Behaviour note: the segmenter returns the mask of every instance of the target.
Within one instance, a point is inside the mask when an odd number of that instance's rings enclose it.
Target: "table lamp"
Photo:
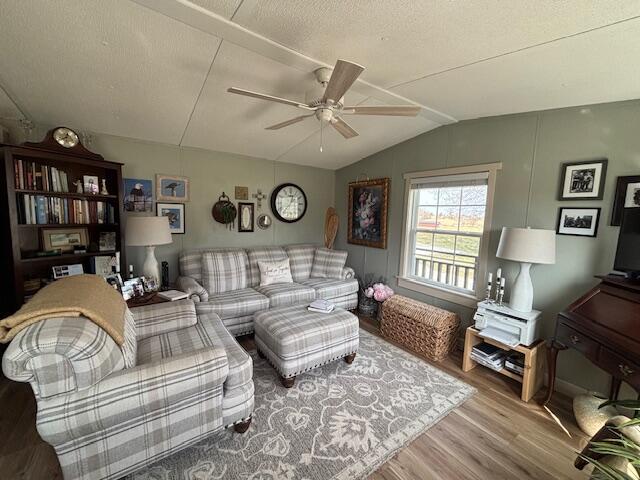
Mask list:
[[[531,264],[555,264],[555,238],[556,232],[552,230],[534,229],[529,228],[503,227],[496,256],[503,259],[520,262],[520,270],[512,289],[510,299],[510,307],[521,312],[531,312],[533,303],[533,288],[530,275]]]
[[[146,249],[146,255],[142,270],[142,274],[146,277],[152,278],[159,283],[160,276],[158,263],[155,256],[155,246],[172,243],[172,238],[167,216],[133,216],[128,218],[126,226],[126,244],[129,246],[144,246]]]

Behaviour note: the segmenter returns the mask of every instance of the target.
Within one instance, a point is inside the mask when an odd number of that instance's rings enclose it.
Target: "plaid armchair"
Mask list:
[[[70,318],[53,318],[34,324],[20,332],[10,344],[3,357],[2,369],[9,379],[31,383],[38,405],[37,428],[42,438],[55,448],[65,479],[116,479],[163,458],[228,426],[234,425],[238,432],[248,429],[253,408],[252,360],[228,333],[217,316],[211,315],[203,322],[198,322],[193,303],[187,300],[135,308],[125,312],[125,344],[121,347],[93,322]]]

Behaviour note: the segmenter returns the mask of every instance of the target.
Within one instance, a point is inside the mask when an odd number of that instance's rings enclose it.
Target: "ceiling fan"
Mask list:
[[[234,87],[228,88],[228,92],[297,107],[313,113],[296,117],[265,128],[269,130],[277,130],[302,121],[307,118],[314,116],[322,123],[328,123],[341,134],[344,138],[349,139],[359,135],[341,116],[345,115],[374,115],[397,116],[416,116],[422,107],[416,106],[392,106],[388,105],[380,106],[344,106],[344,99],[345,94],[364,70],[363,66],[344,60],[338,60],[333,70],[325,67],[317,69],[314,73],[319,85],[306,93],[304,103]]]

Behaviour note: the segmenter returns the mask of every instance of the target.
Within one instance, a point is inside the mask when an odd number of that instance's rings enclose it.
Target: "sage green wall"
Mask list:
[[[326,209],[333,205],[334,195],[335,171],[295,165],[239,155],[140,141],[127,138],[96,134],[92,134],[89,149],[102,155],[105,159],[123,163],[123,176],[129,178],[151,179],[155,188],[155,173],[182,175],[190,179],[190,201],[185,204],[186,235],[173,235],[173,244],[157,247],[156,254],[158,261],[168,260],[172,280],[178,273],[178,255],[181,250],[211,246],[251,246],[310,242],[321,243],[324,235],[324,217]],[[256,209],[256,218],[259,213],[269,213],[273,219],[272,227],[267,230],[260,230],[256,225],[254,233],[238,233],[236,228],[231,230],[213,220],[211,216],[211,208],[223,191],[235,202],[233,195],[235,185],[249,186],[250,201],[256,203],[251,196],[259,187],[267,197],[262,203],[262,210]],[[275,186],[287,182],[298,184],[305,191],[308,201],[308,209],[302,220],[292,224],[282,223],[272,216],[268,197]],[[16,121],[0,120],[9,130],[11,143],[25,142],[25,134]],[[140,271],[144,258],[144,248],[127,247],[127,261]],[[37,126],[29,135],[28,141],[40,141],[50,126]]]
[[[494,256],[502,226],[530,226],[534,228],[555,229],[559,206],[591,206],[603,208],[597,238],[557,236],[557,264],[549,266],[535,266],[532,272],[535,294],[535,307],[544,312],[543,331],[545,338],[553,334],[557,312],[598,282],[593,275],[608,273],[612,268],[619,227],[609,226],[616,176],[640,174],[640,100],[575,108],[570,108],[465,121],[436,129],[375,154],[336,172],[336,205],[341,221],[336,247],[349,250],[349,263],[361,275],[368,273],[384,276],[397,288],[395,277],[399,271],[404,189],[403,174],[407,172],[502,161],[503,167],[498,176],[490,241],[490,271],[499,266]],[[391,177],[388,248],[384,250],[351,245],[346,242],[346,212],[347,184],[363,173],[372,178]],[[562,162],[607,157],[609,161],[603,201],[572,201],[560,202],[556,200]],[[558,377],[588,389],[606,391],[608,384],[607,376],[574,351],[560,352]],[[471,309],[403,289],[396,289],[401,293],[458,312],[466,325],[471,324]],[[510,286],[517,273],[517,266],[511,262],[500,261]]]

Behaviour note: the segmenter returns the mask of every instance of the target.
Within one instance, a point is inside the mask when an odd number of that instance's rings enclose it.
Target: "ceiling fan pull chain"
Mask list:
[[[321,119],[320,124],[320,151],[322,154],[323,150],[323,127],[324,123]]]

